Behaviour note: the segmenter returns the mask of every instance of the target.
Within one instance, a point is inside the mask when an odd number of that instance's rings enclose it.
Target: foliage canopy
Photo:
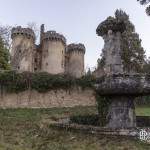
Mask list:
[[[4,44],[4,42],[2,38],[0,36],[0,70],[6,70],[10,69],[9,60],[9,56],[10,58],[9,54],[9,50],[8,49]]]
[[[146,10],[147,15],[150,16],[150,5],[148,5],[150,2],[150,0],[136,0],[139,1],[141,5],[147,5]]]

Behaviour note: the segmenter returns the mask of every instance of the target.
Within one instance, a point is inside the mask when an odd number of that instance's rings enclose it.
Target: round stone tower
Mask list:
[[[12,68],[15,70],[26,71],[30,71],[31,73],[34,69],[34,64],[33,55],[35,46],[34,41],[35,43],[35,35],[32,29],[28,28],[23,28],[20,26],[13,28],[11,32],[12,43],[11,56],[11,60]]]
[[[68,74],[70,74],[70,75],[75,77],[78,78],[82,77],[84,74],[84,62],[85,46],[83,44],[79,43],[80,44],[69,44],[67,47],[67,54],[68,58],[67,69]]]
[[[66,44],[66,40],[64,36],[58,33],[55,32],[57,31],[49,31],[44,33],[41,40],[42,44],[42,58],[41,71],[44,71],[53,74],[61,74],[65,72],[65,54]]]

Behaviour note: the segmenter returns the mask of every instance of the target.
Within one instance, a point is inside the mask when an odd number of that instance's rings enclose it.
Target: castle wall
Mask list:
[[[40,72],[41,70],[41,65],[42,55],[42,51],[40,46],[36,46],[36,48],[34,52],[34,72]]]
[[[25,91],[17,94],[13,93],[5,93],[4,91],[3,95],[1,91],[0,102],[0,108],[44,108],[61,107],[65,107],[84,106],[95,106],[96,104],[95,98],[94,95],[94,91],[90,89],[81,90],[76,88],[77,89],[63,90],[64,89],[58,90],[52,90],[46,93],[39,93],[36,91]]]
[[[13,39],[12,46],[12,55],[13,67],[15,70],[28,71],[33,71],[33,59],[32,55],[34,47],[34,41],[23,36],[20,35],[18,36]]]
[[[54,74],[64,73],[65,71],[65,46],[61,41],[49,40],[44,40],[42,46],[42,64],[41,71],[45,71],[49,73]]]
[[[69,57],[69,61],[68,68],[68,73],[73,76],[78,78],[79,77],[83,76],[84,74],[84,53],[81,51],[72,51],[68,53]]]

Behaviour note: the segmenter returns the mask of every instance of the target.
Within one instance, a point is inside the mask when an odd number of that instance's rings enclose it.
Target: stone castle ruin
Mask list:
[[[44,25],[41,25],[40,40],[40,44],[38,45],[35,44],[35,34],[33,30],[29,28],[23,28],[19,26],[15,28],[13,28],[11,34],[12,40],[11,61],[12,68],[15,70],[21,71],[38,72],[47,72],[51,74],[68,74],[70,75],[78,78],[84,75],[84,61],[85,47],[82,43],[76,44],[71,44],[67,45],[66,42],[66,38],[62,35],[58,33],[55,31],[49,31],[45,32]]]

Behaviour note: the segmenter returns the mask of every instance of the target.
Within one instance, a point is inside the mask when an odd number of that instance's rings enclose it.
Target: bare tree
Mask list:
[[[34,22],[29,22],[28,24],[27,22],[27,27],[32,29],[34,31],[35,35],[35,39],[37,40],[39,36],[39,30],[38,25]]]
[[[6,26],[0,25],[0,36],[3,40],[4,42],[4,44],[9,50],[11,46],[11,31],[12,27],[7,25]]]

